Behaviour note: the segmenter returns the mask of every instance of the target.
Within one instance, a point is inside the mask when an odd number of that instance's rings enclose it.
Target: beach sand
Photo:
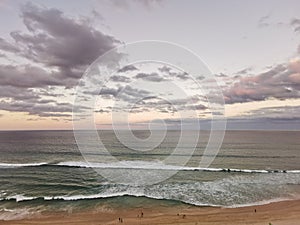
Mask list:
[[[44,214],[34,218],[11,221],[0,221],[0,225],[35,224],[75,225],[97,225],[101,224],[106,225],[114,224],[143,225],[151,225],[162,224],[166,225],[170,224],[195,225],[239,225],[243,224],[260,225],[269,225],[270,222],[273,225],[300,225],[300,200],[292,200],[290,201],[284,201],[257,206],[253,206],[237,208],[202,207],[184,205],[173,207],[163,207],[163,206],[140,209],[141,208],[127,209],[115,209],[111,211],[96,210],[92,212],[85,212],[64,214]],[[119,223],[119,217],[123,218],[123,223]],[[138,217],[143,210],[143,218]]]

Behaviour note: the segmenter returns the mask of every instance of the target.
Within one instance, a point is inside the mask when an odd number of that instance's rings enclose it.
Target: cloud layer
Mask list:
[[[300,98],[300,59],[297,58],[292,60],[288,63],[284,65],[278,65],[274,67],[263,73],[257,75],[251,76],[244,76],[234,80],[234,84],[225,90],[224,93],[226,103],[230,104],[233,103],[238,103],[254,101],[259,101],[266,100],[270,98],[284,99],[293,98]]]
[[[10,42],[0,37],[0,50],[18,57],[30,62],[26,64],[10,65],[0,64],[0,97],[7,99],[1,101],[0,109],[10,111],[21,111],[42,116],[40,115],[55,111],[51,105],[43,107],[38,106],[38,101],[45,96],[37,93],[32,89],[43,89],[47,92],[49,87],[60,86],[66,88],[70,88],[77,85],[77,81],[82,75],[87,66],[99,56],[112,48],[120,42],[112,36],[106,34],[96,29],[86,20],[81,20],[65,16],[63,12],[59,10],[51,8],[43,8],[29,3],[22,6],[20,16],[27,31],[26,33],[19,31],[14,31],[10,33],[11,38]],[[35,103],[31,101],[28,105],[25,99],[36,99]],[[1,55],[6,58],[6,53]]]
[[[23,112],[41,117],[62,117],[69,118],[72,111],[70,102],[59,102],[68,90],[74,88],[88,65],[98,57],[122,42],[118,39],[99,30],[92,26],[89,19],[72,18],[65,15],[62,11],[53,8],[39,7],[30,3],[22,6],[20,10],[20,17],[24,26],[24,31],[11,31],[9,39],[0,38],[0,58],[12,59],[19,59],[19,63],[0,64],[0,110],[12,112]],[[239,71],[234,75],[220,73],[216,78],[225,80],[227,84],[222,87],[226,104],[243,103],[257,101],[264,101],[270,99],[295,99],[300,97],[300,58],[296,57],[288,62],[276,65],[262,73],[249,75],[253,69],[248,67]],[[129,85],[133,81],[141,81],[159,83],[176,79],[181,82],[190,81],[190,75],[182,71],[176,71],[169,67],[163,65],[153,72],[143,71],[133,65],[129,65],[119,70],[120,71],[109,79],[116,85],[104,87],[100,95],[106,99],[118,98],[127,102],[134,102],[138,97],[145,98],[138,103],[133,112],[144,112],[151,108],[163,113],[174,113],[173,105],[181,109],[195,109],[205,112],[208,108],[201,100],[201,96],[192,96],[188,98],[176,98],[171,103],[155,97],[151,98],[151,93],[139,88]],[[300,34],[300,19],[294,18],[289,22],[296,34]],[[279,109],[269,109],[263,111],[253,111],[254,114],[261,115],[271,114],[275,110],[278,117],[283,112]],[[112,4],[126,7],[130,5],[127,1],[113,1]],[[151,4],[160,2],[156,0],[146,0],[139,3],[147,7]],[[263,17],[259,22],[261,26],[266,26],[268,17]],[[99,113],[109,113],[109,108],[95,110]],[[288,108],[291,114],[297,113],[300,109]],[[90,90],[86,95],[98,95],[96,91]],[[300,55],[300,46],[297,50]],[[287,118],[286,113],[283,118]]]

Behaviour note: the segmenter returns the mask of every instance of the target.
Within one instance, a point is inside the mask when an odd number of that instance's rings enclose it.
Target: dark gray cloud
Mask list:
[[[133,65],[130,65],[126,66],[118,70],[119,73],[126,73],[124,72],[139,70]]]
[[[93,112],[100,113],[110,113],[111,111],[112,110],[102,109],[98,109],[100,110],[96,110]]]
[[[155,111],[165,113],[173,113],[177,111],[192,110],[199,110],[204,111],[208,107],[202,104],[203,100],[200,96],[196,95],[192,96],[188,96],[185,98],[175,98],[167,100],[163,99],[162,96],[158,96],[148,91],[142,89],[136,88],[126,85],[127,86],[112,88],[104,87],[101,92],[97,91],[89,91],[84,94],[91,95],[99,95],[105,99],[113,99],[117,104],[113,108],[109,107],[103,107],[95,112],[102,113],[112,112],[112,110],[119,111],[126,111],[128,110],[133,113],[138,113],[151,111]],[[126,105],[122,104],[122,108],[118,108],[118,101],[124,101]]]
[[[55,66],[62,69],[69,69],[87,65],[94,61],[97,57],[103,54],[110,49],[113,48],[116,43],[120,43],[113,37],[107,35],[95,29],[89,24],[72,19],[64,16],[62,12],[56,9],[47,9],[39,8],[31,4],[27,4],[22,9],[21,16],[26,27],[31,34],[24,34],[20,32],[14,32],[11,34],[15,41],[21,45],[25,51],[26,57],[29,57],[35,61],[42,63],[49,66]]]
[[[157,82],[167,81],[168,79],[165,78],[157,73],[153,72],[154,73],[138,73],[135,77],[135,78],[144,80],[148,81]]]
[[[0,67],[0,87],[7,86],[11,86],[16,88],[16,89],[21,87],[24,88],[46,88],[50,86],[62,86],[68,88],[72,87],[77,84],[77,79],[72,78],[67,71],[63,72],[64,71],[58,71],[52,72],[48,70],[43,69],[40,67],[30,65],[30,64],[14,66],[12,65],[5,65],[1,64]],[[69,73],[74,74],[73,71]]]
[[[4,65],[0,65],[0,86],[26,87],[28,88],[41,87],[52,85],[60,85],[61,83],[48,72],[40,68],[31,66],[29,65],[18,66]]]
[[[98,90],[84,91],[83,93],[87,95],[95,95],[108,96],[106,95],[116,97],[118,93],[119,93],[121,88],[114,88],[104,87]]]
[[[116,97],[119,92],[120,92],[120,88],[111,88],[106,87],[102,88],[99,95],[110,95],[114,97]]]
[[[15,100],[21,100],[26,101],[34,99],[39,99],[40,97],[34,90],[26,88],[17,88],[9,86],[4,86],[0,88],[0,97],[3,98],[7,98]]]
[[[216,77],[223,78],[224,78],[229,76],[223,73],[218,73],[220,74],[215,74]]]
[[[163,66],[163,67],[158,68],[159,71],[164,74],[168,76],[169,77],[182,79],[180,80],[187,80],[191,78],[188,73],[180,71],[178,72],[173,71],[173,69],[172,68],[167,66]]]
[[[110,80],[116,82],[121,82],[128,83],[132,80],[131,79],[125,76],[119,75],[114,75],[110,77]]]
[[[22,112],[41,117],[58,117],[58,118],[62,117],[69,118],[72,116],[72,112],[74,109],[72,104],[63,102],[56,102],[55,100],[45,99],[37,99],[31,98],[33,99],[26,99],[26,101],[22,100],[13,102],[4,100],[0,101],[0,109],[3,110],[11,112]],[[86,109],[88,109],[88,107],[81,106],[80,108],[76,109],[79,113]]]
[[[96,110],[96,112],[102,113],[106,113],[114,111],[125,111],[129,110],[132,113],[140,113],[154,111],[162,113],[173,114],[178,111],[187,111],[185,110],[192,111],[204,111],[208,109],[206,106],[198,102],[199,101],[195,102],[194,97],[189,97],[181,99],[174,99],[169,101],[153,96],[146,96],[142,98],[129,95],[123,95],[121,99],[134,104],[129,106],[128,104],[129,108],[124,108],[124,105],[121,109],[117,106],[104,108],[105,109]]]
[[[119,89],[119,91],[117,95],[117,98],[119,98],[126,102],[133,103],[140,99],[142,99],[151,95],[152,94],[148,91],[141,89],[132,87],[128,85],[127,85],[124,87]]]
[[[114,87],[106,87],[106,86],[98,90],[94,90],[82,92],[87,95],[97,95],[101,96],[105,98],[111,99],[115,99],[122,100],[129,103],[135,102],[138,98],[139,99],[148,97],[151,93],[145,90],[134,88],[128,85],[124,85],[126,86]]]
[[[32,115],[58,117],[70,116],[72,108],[70,104],[66,103],[56,103],[52,100],[43,100],[43,97],[59,97],[64,95],[57,93],[54,87],[61,86],[66,88],[70,88],[76,85],[78,80],[82,75],[87,66],[99,56],[114,47],[120,42],[113,37],[95,29],[87,18],[79,20],[65,16],[61,10],[41,7],[28,3],[21,8],[20,16],[28,32],[14,31],[10,33],[11,40],[0,38],[0,50],[7,52],[40,65],[36,67],[32,64],[14,66],[10,65],[0,65],[0,98],[5,99],[1,101],[0,109],[13,112],[27,112]]]
[[[46,102],[40,101],[29,101],[23,102],[25,101],[10,102],[4,101],[0,101],[0,106],[1,110],[17,112],[25,112],[29,114],[30,115],[37,115],[41,117],[45,117],[49,116],[54,117],[62,117],[62,116],[66,117],[71,116],[72,109],[72,105],[70,104],[62,104],[56,103],[49,105],[47,101]]]
[[[294,27],[294,31],[296,32],[300,32],[300,19],[297,19],[295,18],[291,20],[290,24]]]
[[[167,66],[163,66],[157,69],[160,71],[160,72],[169,74],[171,72],[172,68]]]
[[[3,39],[4,38],[0,38],[0,48],[1,50],[15,53],[20,51],[19,48]]]
[[[25,4],[21,10],[21,17],[29,33],[17,31],[11,32],[11,36],[15,43],[10,43],[0,38],[0,48],[4,51],[12,52],[34,62],[39,63],[51,69],[55,69],[59,71],[55,75],[61,80],[65,80],[65,85],[69,87],[75,85],[68,79],[77,79],[81,77],[85,68],[99,56],[114,47],[120,42],[113,37],[105,34],[94,28],[87,21],[82,21],[67,17],[60,11],[56,9],[51,9],[38,7],[32,4]],[[54,75],[49,73],[49,76]]]
[[[153,110],[164,113],[173,113],[177,111],[194,110],[206,110],[207,108],[206,106],[200,103],[201,99],[197,96],[189,96],[185,98],[171,99],[167,100],[163,99],[158,96],[148,96],[135,103],[138,107],[142,108],[146,108],[149,110]]]
[[[37,112],[39,113],[34,113],[34,114],[39,116],[40,117],[48,117],[55,118],[57,119],[53,119],[59,121],[57,118],[63,117],[66,118],[70,118],[72,116],[71,112],[66,114],[67,113],[53,113],[41,112]],[[32,114],[31,112],[30,114]]]
[[[174,72],[170,74],[170,75],[180,79],[182,80],[186,80],[191,79],[190,75],[188,73],[184,72],[177,72],[179,73]]]

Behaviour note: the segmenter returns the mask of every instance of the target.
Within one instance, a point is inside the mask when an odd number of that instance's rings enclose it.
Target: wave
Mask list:
[[[0,163],[0,168],[7,168],[30,167],[52,166],[63,167],[86,168],[118,169],[129,169],[152,170],[165,170],[188,171],[194,171],[217,172],[222,172],[245,173],[300,173],[300,170],[273,170],[251,169],[225,168],[207,168],[193,167],[183,166],[167,165],[159,161],[139,161],[120,161],[108,163],[92,163],[80,161],[71,161],[55,163],[39,162],[41,163],[32,163],[20,164]]]
[[[26,209],[15,209],[13,210],[4,208],[0,210],[0,221],[2,220],[6,221],[13,220],[18,220],[28,218],[32,218],[33,215],[38,213],[36,209],[35,212],[30,212],[30,210],[25,208]]]
[[[123,191],[125,192],[107,193],[98,194],[86,195],[74,195],[68,196],[70,195],[63,196],[65,195],[59,196],[48,196],[32,197],[21,195],[16,195],[4,198],[0,198],[0,201],[14,201],[19,202],[37,200],[42,199],[40,200],[49,201],[54,200],[73,201],[84,200],[103,199],[117,197],[131,196],[134,197],[150,197],[140,193],[142,194],[135,193],[135,194],[128,192]]]
[[[22,163],[18,164],[14,163],[0,163],[0,168],[4,168],[19,167],[36,167],[46,165],[50,165],[46,162],[42,162],[38,163]]]
[[[235,208],[246,207],[251,206],[264,205],[276,202],[294,200],[298,200],[300,197],[280,198],[276,198],[254,202],[252,202],[245,204],[237,204],[229,205],[215,204],[203,203],[199,202],[182,200],[167,198],[140,193],[120,192],[115,193],[99,194],[88,195],[84,195],[62,196],[52,196],[34,197],[30,197],[22,195],[18,195],[5,198],[0,198],[0,201],[11,201],[22,202],[38,200],[47,201],[70,201],[91,200],[104,199],[120,197],[141,197],[158,200],[178,202],[191,205],[205,207],[212,207]],[[13,211],[15,210],[4,210],[7,211]]]
[[[211,181],[204,181],[181,183],[174,182],[168,183],[161,183],[149,186],[140,186],[106,183],[98,183],[99,189],[94,187],[90,189],[73,192],[68,192],[65,194],[60,194],[53,192],[49,188],[49,192],[42,192],[36,195],[30,195],[23,192],[7,194],[6,192],[0,197],[0,201],[12,201],[8,204],[15,202],[25,202],[22,206],[41,204],[46,205],[48,201],[62,201],[72,205],[71,201],[86,201],[98,199],[107,199],[112,198],[114,203],[124,202],[123,197],[143,197],[151,199],[157,199],[167,201],[173,201],[185,203],[192,205],[203,206],[238,207],[253,205],[266,204],[269,202],[292,199],[299,199],[299,188],[295,189],[293,185],[299,185],[299,174],[291,174],[287,175],[281,174],[276,175],[272,174],[266,176],[262,174],[258,175],[255,174],[247,176],[231,176]],[[34,204],[30,203],[34,200]],[[121,198],[116,200],[115,198]]]

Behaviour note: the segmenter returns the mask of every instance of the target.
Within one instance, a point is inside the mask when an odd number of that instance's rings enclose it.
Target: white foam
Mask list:
[[[196,171],[219,172],[231,172],[252,173],[300,173],[300,170],[270,170],[248,169],[226,168],[211,168],[191,167],[171,165],[167,165],[160,161],[120,161],[108,163],[92,163],[77,161],[69,161],[67,162],[61,162],[55,165],[60,166],[78,167],[87,168],[92,168],[115,169],[133,169],[156,170],[167,170],[190,171]]]
[[[17,167],[32,167],[46,165],[48,164],[46,162],[42,162],[40,163],[23,163],[19,164],[13,163],[0,163],[0,167],[4,168]]]
[[[114,197],[131,196],[140,197],[144,196],[146,197],[144,194],[140,193],[141,194],[137,193],[133,194],[133,193],[126,191],[122,192],[110,193],[105,193],[89,195],[73,195],[67,196],[69,195],[56,196],[52,196],[34,197],[30,197],[22,195],[16,195],[0,199],[1,200],[15,200],[16,202],[29,201],[39,199],[44,199],[45,201],[58,200],[70,201],[83,200],[97,199]]]
[[[82,195],[64,196],[60,196],[48,197],[44,197],[44,200],[48,200],[46,201],[53,200],[62,200],[69,201],[84,200],[95,199],[106,198],[115,197],[119,197],[127,195],[130,195],[126,192],[120,192],[118,193],[114,193],[100,194],[86,195]]]
[[[238,204],[230,206],[226,206],[226,208],[236,208],[247,207],[254,206],[265,205],[278,202],[294,200],[299,200],[296,198],[273,198],[275,199],[265,200],[264,200],[256,202],[245,204]]]
[[[30,197],[19,194],[19,195],[10,196],[10,197],[3,198],[0,200],[15,200],[17,202],[32,200],[39,198],[37,197]]]
[[[13,209],[15,210],[4,209],[3,212],[0,212],[0,221],[2,220],[6,221],[13,220],[19,220],[27,218],[32,217],[33,214],[29,209],[24,208],[22,209]],[[37,214],[37,212],[33,213],[35,214]]]
[[[286,172],[291,173],[300,173],[300,170],[289,170]]]
[[[185,167],[176,166],[172,165],[167,165],[163,163],[160,161],[139,161],[135,160],[137,161],[120,161],[108,163],[98,163],[78,162],[71,161],[67,162],[61,162],[55,165],[62,166],[71,166],[75,167],[92,168],[116,169],[139,169],[160,170],[183,170]]]
[[[25,163],[21,164],[11,163],[0,163],[0,168],[6,168],[29,167],[36,167],[48,165],[51,166],[79,167],[84,168],[91,168],[114,169],[130,169],[153,170],[165,170],[188,171],[196,171],[219,172],[224,172],[257,173],[300,173],[300,170],[272,170],[248,169],[226,168],[212,168],[190,167],[185,166],[169,165],[165,164],[161,161],[141,161],[136,160],[132,161],[121,161],[105,163],[78,161],[72,161],[60,162],[56,164],[46,163],[48,162],[32,163]]]

